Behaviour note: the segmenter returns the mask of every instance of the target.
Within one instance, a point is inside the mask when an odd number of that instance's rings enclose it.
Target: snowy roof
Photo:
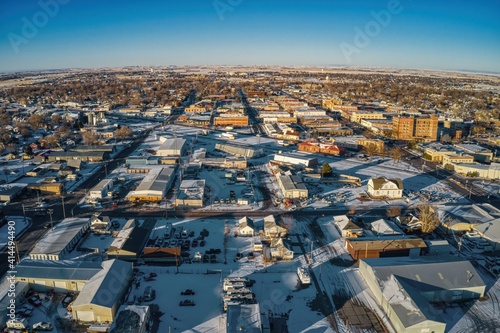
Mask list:
[[[139,227],[131,227],[120,231],[115,239],[110,246],[110,251],[111,248],[118,249],[132,253],[139,254],[142,250],[148,238],[149,230],[145,228]]]
[[[159,148],[158,150],[182,150],[186,142],[186,140],[182,138],[170,138],[163,142],[163,143]]]
[[[376,259],[360,259],[373,268],[376,278],[381,281],[387,281],[392,274],[405,280],[405,282],[422,292],[445,290],[462,289],[477,287],[485,287],[486,285],[474,267],[469,261],[463,260],[453,257],[431,258],[420,258],[416,259],[404,258],[397,258],[397,262],[392,260]]]
[[[254,223],[252,219],[245,216],[239,220],[239,223],[238,228],[243,228],[247,226],[253,229],[254,227]]]
[[[498,218],[475,226],[474,229],[483,235],[483,237],[487,238],[497,243],[500,243],[500,218]]]
[[[183,199],[202,199],[204,194],[205,182],[205,180],[183,180],[180,185],[180,192],[179,190],[178,198]]]
[[[109,260],[102,263],[103,268],[88,281],[83,288],[73,304],[74,307],[88,304],[92,304],[110,308],[119,301],[118,298],[122,292],[121,288],[127,287],[123,280],[132,272],[132,263],[118,260]]]
[[[175,169],[170,167],[155,167],[150,169],[149,173],[148,173],[137,187],[135,192],[146,191],[156,191],[163,192],[169,183],[173,173],[174,173]]]
[[[64,220],[46,233],[38,242],[30,253],[31,254],[60,254],[61,251],[65,249],[68,244],[82,229],[85,225],[89,223],[89,218],[69,218]]]
[[[379,235],[399,235],[403,234],[402,230],[400,229],[393,223],[384,219],[380,219],[371,223],[371,227],[374,232]]]
[[[378,190],[382,188],[385,183],[390,182],[394,183],[397,187],[399,189],[403,189],[403,184],[401,179],[399,178],[394,178],[390,179],[383,177],[379,177],[377,178],[373,178],[369,180],[373,183],[373,186],[374,190]]]
[[[418,248],[426,248],[426,244],[424,240],[420,238],[412,236],[401,236],[397,235],[391,236],[392,235],[381,238],[372,237],[354,238],[346,238],[346,244],[355,251],[361,250],[365,250],[367,247],[371,250],[379,250],[383,251],[400,250]]]
[[[18,278],[24,277],[28,278],[37,279],[71,280],[88,280],[91,278],[101,270],[101,264],[97,262],[78,261],[60,260],[56,261],[46,260],[30,260],[24,259],[16,267]]]
[[[340,215],[342,216],[335,216],[334,218],[334,222],[340,230],[355,230],[362,229],[362,228],[358,226],[353,222],[345,215]]]
[[[254,333],[258,333],[262,332],[261,327],[261,319],[260,312],[258,304],[229,304],[227,308],[227,326],[226,333],[238,333],[243,332]]]
[[[143,323],[149,318],[149,314],[150,310],[149,305],[144,306],[134,305],[129,305],[119,312],[111,328],[110,333],[135,333],[140,331]]]

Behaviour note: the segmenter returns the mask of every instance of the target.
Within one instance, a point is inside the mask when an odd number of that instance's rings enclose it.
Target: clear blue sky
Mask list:
[[[475,1],[471,0],[438,1],[424,0],[319,0],[300,1],[290,0],[190,0],[186,1],[76,0],[0,1],[0,71],[78,67],[109,67],[131,65],[204,65],[208,64],[313,65],[336,65],[473,70],[477,71],[500,72],[500,0]],[[399,3],[397,13],[391,14],[389,24],[379,25],[371,13],[385,11],[394,3]],[[57,11],[51,5],[52,15],[45,14],[42,4],[59,3]],[[367,39],[362,39],[357,31],[364,31],[367,27],[372,29]],[[32,24],[38,30],[29,29]]]

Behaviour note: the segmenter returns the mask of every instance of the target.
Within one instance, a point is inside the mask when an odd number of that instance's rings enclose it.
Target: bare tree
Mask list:
[[[99,144],[99,139],[98,134],[93,131],[89,131],[91,130],[84,132],[82,135],[83,143],[86,145],[95,145]]]
[[[378,151],[378,149],[376,145],[372,143],[365,144],[362,148],[363,153],[367,154],[369,156],[370,160],[372,159],[373,155],[377,153]]]
[[[389,218],[392,218],[400,216],[401,212],[401,208],[397,206],[391,206],[386,209],[386,213]]]
[[[394,164],[398,163],[401,159],[403,155],[404,152],[402,148],[398,146],[397,146],[393,148],[389,151],[390,158],[391,156],[392,160],[393,158]]]
[[[123,141],[124,139],[131,138],[133,135],[133,131],[130,127],[126,126],[123,126],[115,131],[114,133],[115,137],[116,137]]]
[[[37,114],[32,114],[28,119],[27,121],[30,126],[35,130],[37,130],[41,128],[43,124],[43,118],[41,115]]]
[[[422,233],[430,233],[434,231],[441,223],[438,216],[437,209],[426,203],[422,203],[416,207],[416,212],[418,216],[421,223],[421,229]]]

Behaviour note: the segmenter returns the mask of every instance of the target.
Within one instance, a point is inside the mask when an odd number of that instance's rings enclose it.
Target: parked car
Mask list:
[[[198,246],[198,242],[195,238],[192,242],[192,246],[191,244],[192,247],[197,247]]]
[[[195,306],[195,302],[191,300],[184,300],[180,302],[179,301],[179,306]]]
[[[69,295],[66,295],[64,299],[61,301],[63,302],[61,302],[64,308],[67,308],[69,304],[73,301],[73,296]]]
[[[32,297],[28,298],[28,302],[32,305],[36,307],[38,307],[42,305],[41,301],[38,297],[34,296],[30,296]]]
[[[51,331],[53,328],[52,324],[49,322],[38,322],[33,325],[33,330],[44,331]]]
[[[201,240],[199,244],[200,247],[204,247],[206,243],[204,240]]]
[[[181,291],[181,295],[195,295],[195,292],[194,291],[190,289],[185,289],[187,290]]]

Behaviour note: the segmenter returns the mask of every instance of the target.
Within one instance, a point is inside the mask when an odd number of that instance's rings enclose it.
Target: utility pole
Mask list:
[[[61,194],[62,206],[63,216],[65,220],[66,218],[66,214],[65,207],[64,198],[65,198],[64,194]]]
[[[51,228],[53,228],[53,218],[52,220],[53,209],[48,209],[47,212],[49,215],[50,216]]]
[[[24,218],[24,222],[26,223],[26,217],[25,206],[23,203],[22,205],[23,214]]]

